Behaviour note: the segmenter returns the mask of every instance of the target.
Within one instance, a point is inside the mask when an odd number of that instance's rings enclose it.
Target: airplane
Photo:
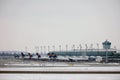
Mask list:
[[[45,55],[40,55],[39,53],[33,54],[29,53],[25,53],[21,52],[21,55],[16,55],[14,56],[19,58],[19,59],[30,60],[34,60],[47,61],[58,61],[63,62],[61,61],[66,62],[66,61],[69,62],[73,62],[81,60],[82,60],[86,59],[81,56],[61,56],[57,55],[54,53],[48,53]],[[19,56],[20,57],[18,57],[18,56]]]

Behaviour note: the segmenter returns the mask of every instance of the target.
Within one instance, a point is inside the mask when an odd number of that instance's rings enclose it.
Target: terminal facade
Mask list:
[[[49,53],[53,53],[57,55],[58,56],[62,56],[67,57],[65,56],[76,57],[82,57],[86,58],[86,56],[88,61],[93,60],[101,59],[99,60],[102,61],[107,62],[112,61],[110,62],[114,61],[112,62],[119,61],[120,61],[120,53],[117,53],[117,49],[115,49],[111,48],[111,42],[110,42],[107,40],[102,43],[103,47],[103,49],[81,49],[77,50],[77,49],[70,51],[52,51]]]

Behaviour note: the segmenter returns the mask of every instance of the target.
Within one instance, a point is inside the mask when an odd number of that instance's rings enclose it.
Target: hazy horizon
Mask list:
[[[100,44],[100,48],[102,48],[102,42],[106,40],[106,39],[112,42],[112,47],[116,46],[117,49],[120,49],[120,20],[120,0],[18,0],[0,0],[0,51],[3,50],[15,50],[24,51],[26,46],[28,47],[28,51],[35,51],[34,47],[37,46],[51,46],[56,45],[57,47],[60,45],[64,46],[67,44],[71,47],[74,43],[77,47],[81,43],[84,49],[85,45],[87,43],[89,48],[91,43],[95,49],[98,42]]]

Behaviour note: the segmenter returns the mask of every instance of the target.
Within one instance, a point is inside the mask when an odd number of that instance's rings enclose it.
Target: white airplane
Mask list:
[[[62,56],[57,56],[56,60],[59,61],[69,61],[69,58],[65,56],[66,57]]]
[[[21,56],[19,57],[20,59],[29,60],[37,60],[48,61],[52,60],[53,61],[68,61],[72,62],[82,60],[88,60],[88,57],[86,56],[82,57],[84,56],[58,56],[54,53],[49,53],[45,55],[40,55],[39,53],[33,54],[29,53],[25,53],[21,52]]]

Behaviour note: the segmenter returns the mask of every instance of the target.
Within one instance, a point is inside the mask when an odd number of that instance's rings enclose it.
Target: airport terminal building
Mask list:
[[[117,49],[115,49],[111,48],[111,42],[110,42],[106,40],[107,41],[105,41],[101,44],[103,45],[103,49],[86,49],[88,48],[84,49],[78,49],[80,50],[76,49],[75,49],[71,51],[52,51],[49,53],[53,53],[57,55],[58,56],[62,56],[66,57],[69,56],[72,60],[72,58],[76,59],[79,58],[79,61],[81,57],[82,59],[80,60],[88,60],[88,61],[92,60],[96,60],[99,59],[97,60],[107,61],[105,62],[110,61],[117,61],[115,60],[119,61],[120,59],[120,53],[117,53]]]
[[[106,40],[106,41],[102,43],[103,45],[103,49],[78,49],[80,50],[76,49],[75,49],[71,51],[52,51],[49,53],[54,53],[58,55],[59,57],[59,55],[62,56],[106,56],[106,51],[108,56],[112,56],[113,54],[117,53],[116,49],[112,49],[111,46],[111,42],[110,42]]]

